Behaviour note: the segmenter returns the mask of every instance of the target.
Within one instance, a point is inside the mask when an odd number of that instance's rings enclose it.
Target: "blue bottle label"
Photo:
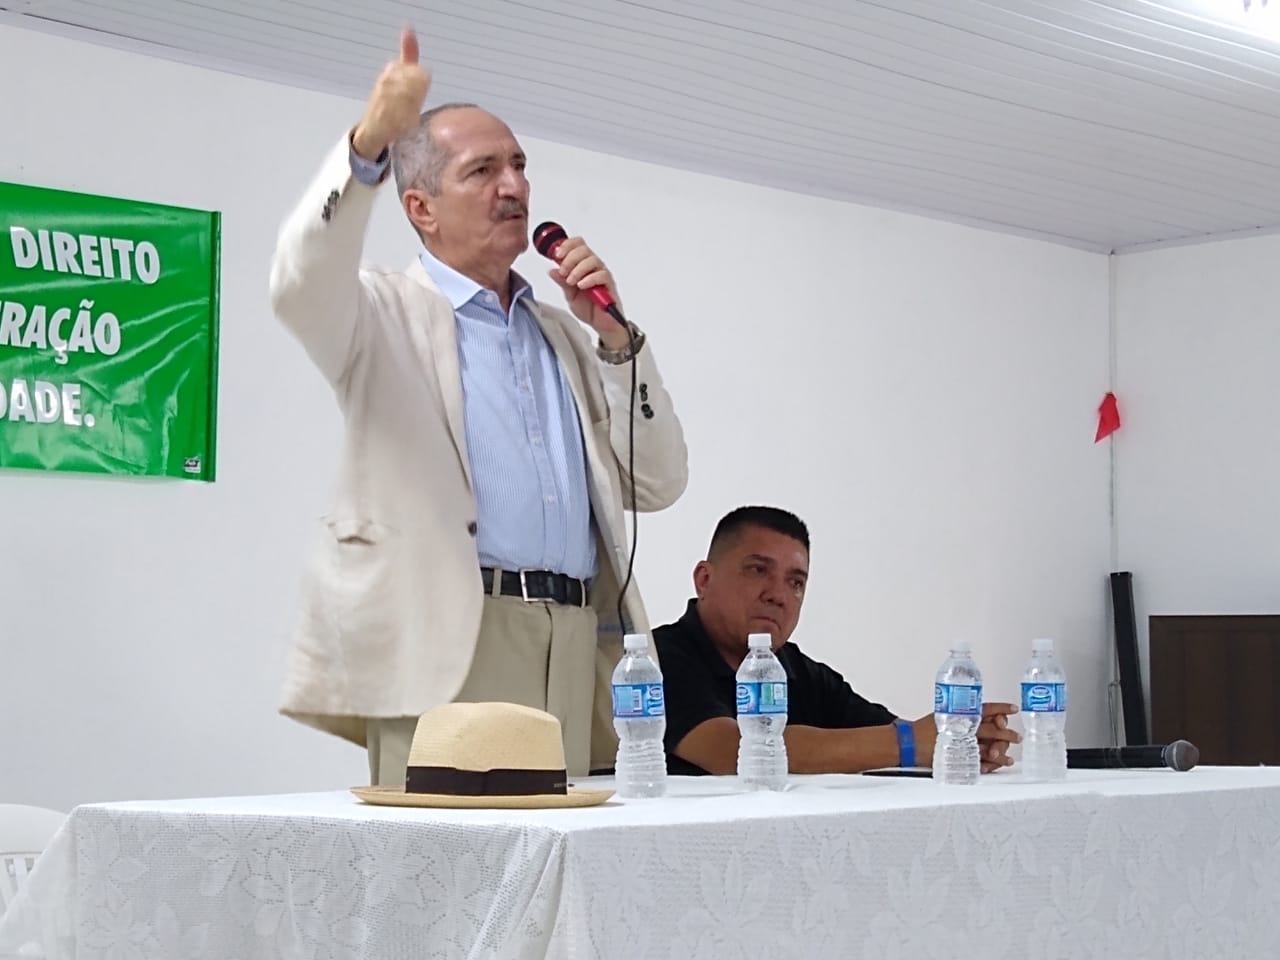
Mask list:
[[[787,713],[787,689],[788,685],[786,681],[768,681],[764,682],[738,682],[736,689],[737,715],[774,715]]]
[[[616,684],[612,686],[613,717],[623,719],[650,718],[665,716],[664,691],[662,682],[650,684]]]
[[[1022,682],[1021,687],[1021,710],[1025,712],[1047,713],[1066,712],[1067,706],[1066,683],[1042,683]]]
[[[953,715],[968,715],[977,716],[981,715],[982,697],[982,685],[936,683],[934,712]]]

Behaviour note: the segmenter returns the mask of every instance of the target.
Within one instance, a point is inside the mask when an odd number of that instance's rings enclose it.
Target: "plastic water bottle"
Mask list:
[[[1066,779],[1067,771],[1065,728],[1067,696],[1065,675],[1054,654],[1053,639],[1038,638],[1032,641],[1032,656],[1022,679],[1020,708],[1023,715],[1024,734],[1021,757],[1022,774],[1026,780],[1049,781]]]
[[[955,641],[950,648],[950,653],[937,673],[935,687],[935,720],[938,732],[932,767],[934,781],[946,785],[972,785],[978,782],[980,774],[980,753],[976,733],[981,720],[982,700],[982,677],[972,657],[970,644],[966,641]]]
[[[667,773],[664,741],[666,726],[663,678],[657,663],[650,654],[647,635],[629,634],[624,637],[624,653],[612,676],[612,692],[614,725],[619,741],[615,767],[616,791],[621,798],[659,797],[665,794]]]
[[[787,721],[788,689],[787,675],[772,650],[772,641],[769,634],[751,634],[748,639],[748,653],[736,674],[736,703],[740,738],[737,768],[740,783],[749,790],[783,790],[787,782],[788,766],[784,734]]]

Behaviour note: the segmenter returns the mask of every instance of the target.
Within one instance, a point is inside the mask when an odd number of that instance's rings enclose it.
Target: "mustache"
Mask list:
[[[528,214],[528,210],[527,206],[523,201],[516,199],[508,199],[501,202],[494,214],[495,220],[504,220],[520,216],[527,218]]]

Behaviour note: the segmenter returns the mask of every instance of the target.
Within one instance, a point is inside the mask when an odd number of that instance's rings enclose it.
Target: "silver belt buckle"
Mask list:
[[[541,602],[542,598],[532,598],[529,596],[526,576],[527,571],[524,569],[520,569],[519,574],[521,589],[521,597],[524,602],[528,603],[537,602]]]
[[[549,597],[529,597],[526,575],[528,571],[522,568],[519,572],[521,591],[521,598],[525,603],[544,602],[550,602],[555,598]],[[579,584],[581,596],[579,607],[584,608],[588,606],[588,592],[586,582],[577,578],[566,578]]]

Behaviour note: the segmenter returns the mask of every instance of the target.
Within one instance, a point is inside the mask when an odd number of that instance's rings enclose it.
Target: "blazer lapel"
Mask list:
[[[619,496],[626,502],[624,482],[621,469],[615,470],[609,465],[615,460],[607,434],[600,442],[594,428],[597,418],[592,412],[582,373],[584,361],[589,365],[592,359],[578,354],[569,336],[558,321],[535,300],[531,310],[553,350],[570,386],[578,413],[588,470],[588,489],[595,520],[595,526],[603,547],[601,556],[613,569],[615,578],[612,597],[616,598],[622,576],[618,564],[625,563],[625,549],[627,542],[624,523],[621,529],[621,540],[614,538],[617,531],[611,522]],[[611,601],[608,612],[600,614],[602,624],[617,617]],[[606,407],[601,410],[601,418],[608,412]]]
[[[557,357],[560,366],[568,380],[584,435],[589,441],[590,427],[595,419],[588,405],[578,357],[571,342],[561,326],[553,319],[547,317],[541,305],[536,301],[531,301],[531,311]]]
[[[415,257],[406,273],[434,295],[409,325],[410,333],[424,366],[430,362],[434,367],[448,426],[465,474],[469,489],[473,489],[471,470],[467,452],[463,408],[463,395],[457,342],[456,321],[451,308],[422,266],[421,261]]]
[[[603,517],[609,516],[607,505],[613,500],[612,485],[605,458],[612,456],[612,451],[601,448],[594,427],[597,418],[591,409],[582,374],[582,361],[567,333],[553,316],[548,316],[540,304],[534,300],[531,311],[551,346],[565,375],[575,402],[587,461],[589,495],[597,515]],[[608,538],[606,525],[598,523],[597,527]]]

